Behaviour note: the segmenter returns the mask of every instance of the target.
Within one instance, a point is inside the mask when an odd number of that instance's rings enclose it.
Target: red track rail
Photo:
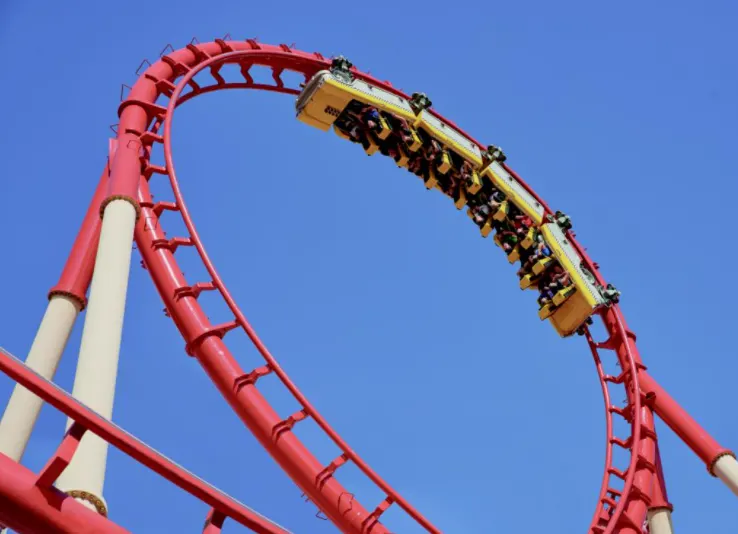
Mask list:
[[[587,331],[586,336],[594,358],[602,388],[606,411],[606,431],[607,437],[605,471],[596,510],[590,529],[591,534],[612,533],[617,527],[619,532],[641,532],[641,526],[646,517],[651,495],[650,490],[655,459],[649,447],[650,441],[655,445],[656,437],[651,418],[644,413],[648,408],[642,408],[638,374],[631,371],[637,367],[633,354],[628,351],[618,360],[623,371],[618,377],[604,374],[598,349],[616,350],[621,344],[611,336],[606,342],[596,343]],[[616,407],[611,402],[607,383],[624,384],[627,396],[628,404],[624,407]],[[625,441],[614,436],[612,417],[614,413],[623,418],[631,424],[631,434]],[[630,452],[630,461],[626,470],[619,470],[613,464],[613,449],[614,444]],[[613,476],[623,481],[622,489],[613,488]],[[618,336],[625,337],[621,322]]]
[[[185,340],[187,353],[196,357],[233,409],[286,473],[342,532],[383,534],[389,532],[379,519],[389,506],[396,504],[428,531],[436,534],[440,531],[379,477],[342,439],[306,399],[262,343],[221,280],[200,239],[182,197],[171,149],[171,129],[176,107],[194,97],[222,89],[243,88],[264,90],[296,95],[300,88],[286,87],[280,76],[285,70],[299,73],[307,79],[330,64],[322,55],[297,51],[285,45],[274,46],[248,41],[217,41],[191,45],[163,56],[140,76],[119,109],[120,123],[117,132],[117,151],[111,162],[109,196],[135,196],[142,215],[134,231],[138,248],[170,315]],[[605,399],[607,423],[606,467],[590,534],[639,534],[649,506],[654,505],[654,481],[660,483],[655,500],[663,505],[665,490],[656,451],[653,411],[659,414],[711,469],[718,457],[732,452],[722,448],[646,374],[635,346],[635,335],[628,330],[617,305],[600,313],[609,338],[598,344],[587,334]],[[334,476],[337,469],[351,461],[386,495],[370,514]],[[295,425],[310,416],[342,452],[329,465],[322,465],[291,431]],[[285,419],[279,416],[257,389],[259,377],[274,373],[302,408]],[[226,333],[242,327],[264,359],[265,365],[244,373],[224,343]],[[211,279],[195,282],[186,280],[174,257],[180,246],[194,246]],[[217,291],[233,314],[233,321],[217,325],[211,324],[197,299],[202,291]],[[168,176],[176,202],[153,202],[148,182],[156,174]],[[160,219],[164,211],[179,212],[190,235],[166,238]],[[79,270],[88,269],[91,255],[84,239],[78,239],[71,255],[80,261],[68,262]],[[623,373],[616,377],[604,373],[599,354],[600,350],[614,351]],[[248,71],[254,64],[271,68],[275,85],[254,82]],[[611,403],[607,384],[623,384],[628,404],[618,408]],[[239,64],[243,80],[235,83],[225,81],[219,71],[225,63]],[[567,235],[601,285],[606,285],[597,267],[571,233]],[[59,283],[54,291],[67,291],[83,300],[86,287],[80,292],[79,278],[66,271],[64,275],[78,285]],[[630,434],[625,440],[613,436],[613,413],[630,423]],[[614,445],[631,452],[627,468],[619,471],[612,463]],[[408,96],[389,85],[355,69],[353,74],[402,97]],[[163,144],[165,157],[164,166],[151,163],[152,145]],[[202,88],[194,79],[196,74],[208,68],[215,83]],[[550,209],[509,167],[505,166],[550,213]],[[87,219],[82,230],[99,232]],[[616,489],[613,476],[622,480],[622,488]],[[162,96],[168,99],[166,106],[155,103]]]

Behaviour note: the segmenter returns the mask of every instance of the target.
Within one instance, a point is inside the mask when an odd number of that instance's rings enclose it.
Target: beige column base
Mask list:
[[[94,272],[92,279],[72,396],[103,417],[111,419],[112,415],[124,314],[131,258],[133,233],[136,220],[135,207],[127,201],[121,199],[110,202],[105,208]],[[97,510],[107,509],[102,498],[108,447],[108,443],[92,433],[85,433],[71,462],[62,473],[56,484],[59,489],[68,493],[77,492],[76,498]],[[67,429],[74,422],[69,419]]]
[[[656,509],[649,510],[647,516],[648,518],[649,534],[673,534],[674,532],[671,516],[671,511],[667,508],[654,508]]]
[[[738,496],[738,461],[732,456],[728,455],[724,455],[717,460],[713,468],[713,473],[723,481],[734,494]]]
[[[53,295],[50,300],[26,360],[26,365],[48,380],[53,379],[75,321],[81,309],[79,302],[64,295]],[[17,383],[0,422],[0,452],[20,463],[43,403],[42,400]]]

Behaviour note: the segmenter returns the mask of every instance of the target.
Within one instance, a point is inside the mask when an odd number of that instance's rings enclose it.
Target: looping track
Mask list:
[[[398,505],[430,532],[440,532],[372,470],[336,433],[291,381],[261,341],[229,293],[207,255],[188,212],[178,185],[171,149],[171,126],[175,107],[196,95],[222,88],[252,88],[298,94],[300,89],[286,88],[278,75],[287,68],[304,74],[307,78],[329,63],[324,60],[275,48],[228,51],[229,46],[221,41],[219,56],[207,50],[198,49],[215,57],[206,58],[202,53],[195,54],[191,48],[168,55],[148,69],[141,80],[152,84],[170,98],[166,111],[149,100],[137,99],[139,84],[134,86],[127,101],[122,104],[120,132],[139,140],[145,149],[144,172],[137,196],[143,213],[134,234],[145,263],[172,317],[186,340],[188,353],[198,358],[221,391],[257,438],[308,496],[334,523],[347,532],[388,532],[379,521],[381,514],[392,504]],[[370,514],[333,476],[336,470],[349,461],[353,462],[387,496]],[[312,454],[297,439],[290,429],[306,417],[311,417],[343,452],[327,466],[321,466]],[[258,391],[256,384],[259,378],[270,373],[275,374],[303,408],[285,419],[280,419]],[[228,350],[222,338],[228,331],[242,327],[266,361],[265,366],[243,373]],[[173,254],[179,246],[195,246],[212,280],[190,285],[186,283]],[[221,325],[211,325],[196,300],[202,290],[217,290],[233,313],[234,321]],[[154,174],[168,174],[176,202],[172,204],[153,204],[147,180]],[[165,238],[158,218],[164,210],[179,211],[190,234],[186,237]],[[268,65],[274,69],[275,86],[256,84],[248,77],[247,65]],[[217,71],[227,62],[240,63],[247,83],[227,84]],[[135,107],[146,111],[146,119],[151,122],[150,130],[131,128],[125,123],[126,113]],[[165,167],[152,165],[149,159],[153,142],[164,143]],[[201,88],[191,79],[207,67],[216,81],[216,86]],[[168,67],[175,72],[186,73],[175,87],[156,68],[164,70]],[[228,373],[214,367],[215,360],[227,362]],[[180,99],[181,92],[189,85],[193,90]],[[198,58],[204,60],[194,68],[190,65]],[[164,136],[157,134],[164,123]]]
[[[163,56],[142,74],[120,107],[116,163],[111,173],[111,195],[125,175],[140,174],[136,199],[141,212],[134,235],[145,265],[171,316],[184,339],[188,353],[197,359],[231,406],[277,463],[342,532],[382,534],[389,532],[379,518],[394,503],[430,532],[440,532],[381,478],[350,448],[306,399],[262,343],[225,286],[207,254],[189,214],[179,187],[171,147],[175,107],[197,96],[222,89],[247,88],[297,95],[301,89],[287,87],[280,76],[286,71],[298,72],[307,79],[331,63],[322,56],[298,51],[284,45],[274,46],[248,41],[219,41],[191,45]],[[599,343],[586,333],[603,391],[607,424],[607,442],[605,472],[589,533],[595,534],[640,533],[649,506],[655,505],[653,487],[658,465],[651,398],[644,393],[644,368],[634,346],[635,337],[627,328],[617,305],[602,311],[601,317],[610,337]],[[348,462],[353,462],[386,497],[370,512],[333,475]],[[305,418],[311,418],[342,452],[330,464],[322,465],[291,430]],[[259,378],[274,373],[302,408],[286,418],[280,417],[258,390]],[[226,333],[242,327],[265,360],[264,366],[243,371],[225,344]],[[188,282],[178,265],[174,254],[182,245],[195,247],[211,279]],[[223,324],[211,324],[197,299],[203,291],[217,291],[232,312],[233,320]],[[155,174],[168,176],[176,202],[153,202],[148,185]],[[164,211],[179,212],[190,235],[166,238],[160,219]],[[604,374],[599,351],[614,351],[622,371],[618,377]],[[248,71],[254,64],[271,68],[274,85],[255,82]],[[610,403],[609,384],[623,384],[628,402],[621,408]],[[239,64],[243,82],[229,83],[219,73],[225,64]],[[570,232],[568,236],[600,284],[607,285],[596,267]],[[622,417],[630,426],[630,435],[621,439],[613,435],[613,416]],[[630,452],[629,464],[618,469],[613,462],[613,446]],[[358,70],[355,75],[402,97],[406,94]],[[152,146],[164,145],[165,165],[151,163]],[[207,69],[215,83],[203,87],[193,78]],[[708,464],[715,451],[706,446],[699,454]],[[156,103],[160,97],[169,100],[166,106]],[[549,213],[547,205],[536,196]]]

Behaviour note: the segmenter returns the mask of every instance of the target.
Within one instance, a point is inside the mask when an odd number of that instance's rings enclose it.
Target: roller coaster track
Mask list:
[[[176,107],[198,96],[223,89],[255,89],[298,96],[300,87],[288,87],[281,77],[289,70],[308,80],[318,71],[330,67],[330,61],[317,53],[306,53],[285,45],[274,46],[251,41],[216,40],[210,43],[194,43],[162,55],[142,73],[119,107],[119,122],[110,152],[110,188],[100,185],[92,204],[98,208],[106,195],[127,199],[136,206],[139,215],[134,236],[143,261],[172,319],[184,339],[187,354],[197,359],[228,403],[271,456],[327,518],[343,532],[382,534],[390,531],[379,519],[391,505],[398,506],[428,532],[441,532],[361,459],[308,401],[264,345],[232,297],[207,254],[183,199],[172,154],[172,128]],[[654,425],[654,411],[700,456],[712,474],[716,460],[732,452],[722,448],[648,376],[635,345],[635,336],[628,328],[618,305],[610,306],[598,314],[609,336],[596,342],[588,329],[584,333],[591,350],[604,397],[606,421],[606,450],[603,480],[588,534],[642,534],[648,511],[671,506],[666,499]],[[385,495],[381,501],[366,509],[333,475],[350,461]],[[329,464],[323,466],[293,432],[294,427],[310,417],[341,452]],[[259,391],[259,379],[273,373],[299,404],[299,411],[282,418]],[[228,331],[243,329],[265,361],[263,366],[243,371],[226,345]],[[208,521],[205,532],[219,532],[223,519],[230,517],[260,532],[284,532],[267,524],[254,525],[255,518],[231,505],[210,495],[209,501],[220,521]],[[188,282],[174,257],[181,247],[194,247],[210,279]],[[218,293],[233,314],[232,321],[212,325],[197,298],[205,291]],[[86,221],[78,240],[85,259],[72,262],[74,270],[91,272],[89,247],[100,227]],[[84,276],[64,277],[51,294],[67,294],[84,302],[86,287]],[[41,392],[44,384],[34,382],[29,372],[0,354],[0,368],[18,381]],[[168,178],[175,201],[154,203],[148,181]],[[168,238],[164,231],[166,211],[176,213],[181,217],[189,234]],[[577,242],[573,233],[566,234],[602,287],[607,285],[596,265]],[[353,68],[355,76],[400,96],[409,97],[389,84]],[[119,447],[109,428],[78,419],[78,423]],[[256,82],[248,72],[256,65],[271,69],[274,84]],[[244,81],[227,82],[219,71],[227,64],[238,65]],[[621,370],[617,376],[605,373],[601,354],[612,353]],[[612,403],[609,385],[623,386],[627,400],[622,407]],[[71,416],[73,400],[59,396],[53,404]],[[629,454],[627,465],[615,466],[613,450],[617,447]],[[621,437],[614,434],[616,416],[626,422],[629,434]],[[162,145],[165,162],[152,162],[153,147]],[[506,169],[528,189],[550,214],[550,208],[505,164]],[[209,73],[213,83],[205,86],[194,78],[201,73]],[[105,519],[104,532],[120,532],[117,526]],[[47,392],[45,399],[51,403],[52,393]]]

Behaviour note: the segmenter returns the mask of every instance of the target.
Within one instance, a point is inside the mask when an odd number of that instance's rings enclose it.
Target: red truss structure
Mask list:
[[[182,197],[171,147],[174,116],[178,106],[202,94],[228,89],[251,89],[298,95],[302,89],[285,85],[281,75],[288,71],[299,73],[306,81],[319,71],[330,68],[331,62],[319,53],[306,53],[283,44],[275,46],[254,41],[217,40],[207,43],[193,42],[176,51],[169,45],[154,64],[149,63],[118,108],[120,120],[110,144],[109,158],[62,275],[49,294],[71,297],[84,309],[100,236],[102,209],[113,199],[125,199],[136,208],[135,244],[169,314],[184,339],[187,354],[197,359],[220,393],[275,461],[334,525],[344,533],[383,534],[390,532],[380,519],[389,506],[399,507],[429,533],[441,531],[380,477],[338,434],[302,394],[257,335],[227,289],[206,252]],[[653,416],[658,415],[704,463],[712,475],[717,461],[733,452],[721,446],[650,376],[636,348],[636,336],[628,327],[618,304],[603,310],[599,317],[608,333],[607,339],[597,341],[585,330],[603,392],[607,429],[604,474],[589,534],[642,534],[649,512],[672,508],[667,498]],[[128,531],[52,486],[73,457],[83,434],[91,432],[212,507],[202,532],[216,534],[228,518],[258,533],[282,533],[288,531],[200,480],[88,408],[7,353],[0,351],[0,370],[75,421],[40,474],[34,473],[0,453],[0,522],[20,532],[67,533],[122,533]],[[310,417],[342,453],[324,466],[291,430]],[[333,475],[350,461],[385,495],[379,503],[360,503]],[[302,408],[282,419],[259,391],[259,378],[274,373]],[[265,364],[253,369],[242,369],[227,348],[227,332],[242,328],[262,355]],[[224,324],[211,324],[197,299],[204,290],[218,293],[231,311],[234,319]],[[195,247],[210,278],[206,280],[187,280],[176,262],[179,247]],[[168,178],[175,202],[153,202],[148,181]],[[189,235],[166,238],[164,212],[172,212],[183,219]],[[569,231],[568,236],[599,284],[607,285],[596,265]],[[352,68],[354,76],[406,99],[410,97],[387,83]],[[255,65],[271,68],[273,84],[256,83],[248,71]],[[607,384],[622,385],[628,402],[622,409],[611,402]],[[227,82],[219,72],[227,64],[239,65],[243,81]],[[613,449],[617,447],[631,454],[628,466],[622,471],[613,466]],[[603,372],[602,355],[615,358],[623,371],[616,377]],[[630,430],[627,436],[613,435],[614,417],[625,420]],[[151,161],[152,146],[163,145],[165,161],[161,165]],[[552,214],[548,206],[505,164],[505,168]],[[204,86],[194,80],[200,72],[209,73],[213,83]]]

